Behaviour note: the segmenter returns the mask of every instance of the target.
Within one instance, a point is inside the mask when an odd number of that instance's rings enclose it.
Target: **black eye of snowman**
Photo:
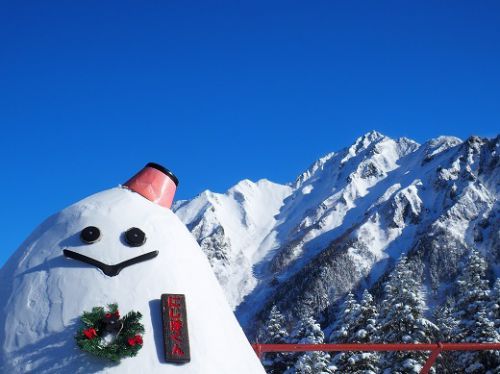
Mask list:
[[[85,243],[90,244],[97,242],[100,238],[100,230],[96,227],[92,226],[88,226],[81,231],[80,236],[81,240]]]
[[[133,227],[134,228],[131,228],[125,232],[125,239],[128,244],[132,247],[137,247],[141,246],[145,243],[146,239],[146,235],[145,234],[141,229]]]
[[[75,252],[66,248],[63,251],[64,256],[83,262],[101,269],[104,274],[110,277],[117,276],[124,268],[146,261],[150,260],[158,256],[159,250],[148,252],[113,265],[104,263],[96,259],[87,256],[81,253]],[[124,236],[127,243],[133,247],[138,247],[144,244],[146,240],[146,234],[141,230],[135,227],[126,231]],[[96,242],[100,237],[100,231],[97,227],[89,226],[82,230],[80,236],[82,241],[88,244]]]

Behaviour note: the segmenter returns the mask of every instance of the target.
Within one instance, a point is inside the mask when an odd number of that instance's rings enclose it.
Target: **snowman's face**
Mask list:
[[[117,276],[123,268],[145,261],[153,259],[158,255],[158,251],[154,251],[148,252],[113,265],[104,263],[96,259],[68,249],[64,249],[63,252],[65,256],[76,260],[81,261],[101,269],[106,276]],[[131,247],[141,247],[146,241],[146,235],[140,228],[132,227],[122,234],[126,244]],[[91,245],[99,241],[101,234],[101,230],[95,226],[87,226],[81,231],[80,236],[82,243],[89,245]]]
[[[99,269],[106,275],[110,277],[116,276],[124,269],[145,261],[153,260],[158,254],[159,240],[154,240],[161,236],[158,231],[164,224],[157,224],[163,220],[158,220],[159,216],[164,217],[167,213],[164,208],[152,203],[136,193],[126,190],[115,189],[108,192],[103,192],[81,202],[72,208],[67,214],[71,219],[65,225],[71,234],[66,240],[63,246],[63,254],[68,258],[88,264]]]

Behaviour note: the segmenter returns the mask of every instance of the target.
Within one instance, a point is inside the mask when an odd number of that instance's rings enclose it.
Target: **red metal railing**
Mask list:
[[[259,358],[262,358],[263,354],[267,352],[293,352],[324,351],[328,352],[337,351],[430,351],[431,353],[425,364],[421,370],[420,374],[427,374],[441,352],[446,351],[465,351],[488,350],[500,350],[500,343],[433,343],[429,344],[251,344]]]

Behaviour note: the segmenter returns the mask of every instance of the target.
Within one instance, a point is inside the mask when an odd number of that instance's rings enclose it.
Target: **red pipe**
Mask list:
[[[410,343],[406,344],[382,343],[362,343],[358,344],[251,344],[259,358],[262,358],[263,354],[267,352],[296,352],[319,351],[325,351],[329,352],[334,351],[431,351],[431,354],[425,364],[420,373],[427,374],[439,355],[443,351],[464,351],[487,350],[500,350],[500,343],[441,343],[419,344]]]

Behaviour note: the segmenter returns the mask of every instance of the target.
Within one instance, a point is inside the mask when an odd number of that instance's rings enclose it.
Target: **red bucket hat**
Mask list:
[[[124,184],[124,187],[138,193],[149,200],[166,208],[170,208],[172,204],[177,187],[179,182],[177,177],[169,170],[158,164],[150,162],[140,171]]]

